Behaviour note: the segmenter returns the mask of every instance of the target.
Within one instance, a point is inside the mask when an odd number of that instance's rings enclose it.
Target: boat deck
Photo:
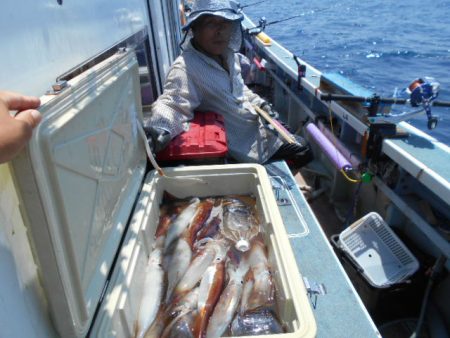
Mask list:
[[[450,202],[450,168],[447,163],[450,158],[450,148],[444,145],[428,135],[418,130],[407,123],[402,122],[398,125],[411,135],[405,139],[395,139],[385,140],[383,144],[383,152],[387,155],[434,193],[448,205]],[[260,49],[259,54],[276,64],[290,79],[296,81],[298,76],[296,63],[291,52],[272,39],[271,45],[265,45],[256,38],[256,44]],[[311,96],[316,97],[323,76],[333,76],[323,74],[318,70],[301,60],[306,67],[306,72],[301,84]],[[367,131],[368,126],[359,119],[334,101],[330,106],[336,115],[347,122],[352,128],[362,135]],[[369,96],[370,92],[365,92],[364,88],[343,77],[339,77],[343,87],[350,94],[364,96]],[[250,28],[255,26],[247,17],[243,22],[244,28]],[[285,78],[278,78],[279,84],[285,89],[289,88],[284,84]],[[277,81],[278,72],[269,70],[270,75]],[[427,119],[423,117],[424,124]],[[316,102],[320,101],[316,98]]]
[[[450,166],[447,164],[450,159],[450,148],[431,137],[423,133],[406,123],[402,123],[399,125],[409,133],[409,137],[404,139],[397,139],[385,140],[383,146],[383,152],[397,162],[411,174],[443,200],[446,204],[450,204]]]
[[[311,282],[322,283],[328,292],[324,295],[319,295],[316,300],[314,295],[310,298],[318,329],[316,337],[381,337],[374,324],[333,250],[318,221],[298,186],[286,163],[283,160],[264,165],[270,177],[281,215],[289,237],[301,274]]]

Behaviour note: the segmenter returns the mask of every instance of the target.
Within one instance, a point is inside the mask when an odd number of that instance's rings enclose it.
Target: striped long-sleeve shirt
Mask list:
[[[245,86],[241,74],[241,70],[237,54],[229,50],[225,56],[228,71],[211,58],[198,51],[189,43],[187,47],[175,61],[168,73],[164,87],[163,93],[152,105],[151,113],[145,118],[144,123],[153,127],[168,131],[172,138],[182,132],[184,122],[193,119],[193,111],[210,111],[218,113],[224,117],[230,155],[238,161],[264,163],[278,150],[282,142],[272,130],[267,129],[253,108],[253,104],[260,104],[264,101]]]

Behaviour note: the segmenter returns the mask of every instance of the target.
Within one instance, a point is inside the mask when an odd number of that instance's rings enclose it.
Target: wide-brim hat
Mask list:
[[[217,16],[225,19],[231,21],[242,21],[244,17],[240,8],[236,2],[227,0],[198,0],[193,3],[192,9],[188,16],[186,25],[182,27],[182,31],[188,31],[196,20],[203,16],[210,15]]]

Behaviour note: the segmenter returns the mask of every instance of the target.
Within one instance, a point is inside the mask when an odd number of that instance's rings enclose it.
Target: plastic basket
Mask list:
[[[354,262],[360,270],[362,274],[371,285],[378,288],[385,288],[403,281],[414,273],[419,267],[418,261],[385,222],[379,214],[371,212],[351,225],[339,235],[339,246]]]

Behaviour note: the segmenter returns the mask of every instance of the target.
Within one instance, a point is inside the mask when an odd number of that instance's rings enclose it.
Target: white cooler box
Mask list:
[[[266,171],[263,166],[248,164],[213,166],[183,167],[166,170],[167,174],[176,178],[161,177],[153,172],[144,179],[146,160],[143,140],[139,136],[136,123],[142,118],[137,61],[132,53],[122,53],[114,56],[70,81],[70,87],[58,95],[44,97],[42,111],[44,118],[35,133],[28,149],[13,163],[25,210],[27,214],[35,252],[54,325],[61,337],[83,337],[89,333],[91,337],[132,337],[142,294],[145,268],[151,248],[159,216],[159,209],[164,190],[180,198],[191,196],[217,196],[233,194],[253,194],[257,200],[257,206],[277,290],[277,313],[288,332],[276,337],[315,337],[316,326],[306,291],[284,228]]]

